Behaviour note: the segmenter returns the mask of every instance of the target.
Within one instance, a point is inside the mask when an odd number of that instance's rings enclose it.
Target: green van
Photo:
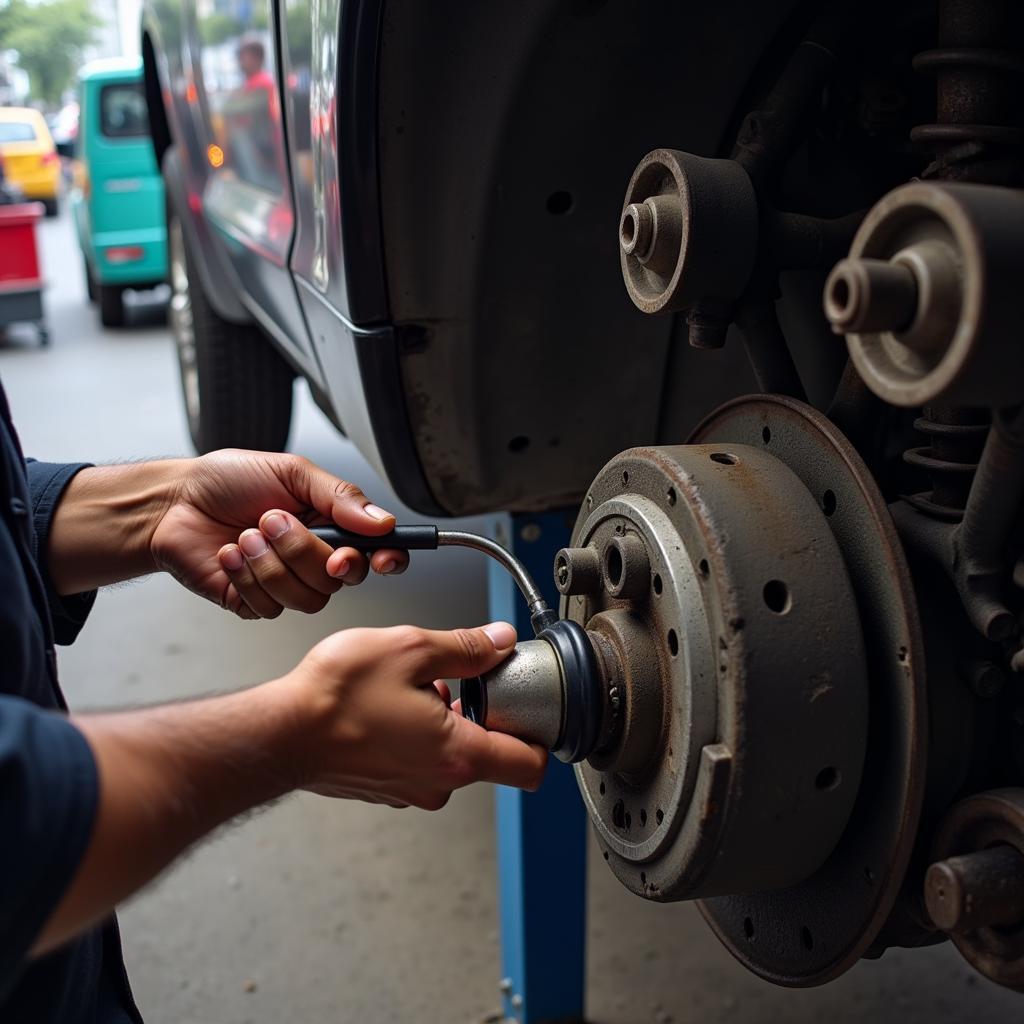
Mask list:
[[[90,63],[81,70],[79,91],[80,117],[76,142],[71,203],[78,238],[83,254],[89,300],[98,302],[103,326],[121,326],[124,319],[123,292],[130,288],[150,288],[166,280],[167,268],[164,190],[150,139],[140,60],[112,59]]]

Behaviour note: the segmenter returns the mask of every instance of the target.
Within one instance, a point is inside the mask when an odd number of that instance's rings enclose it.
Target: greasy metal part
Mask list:
[[[927,875],[924,898],[937,927],[948,927],[955,946],[973,967],[996,983],[1024,992],[1024,789],[1008,788],[978,793],[957,803],[947,814],[934,841],[932,853],[934,862]],[[990,854],[1008,847],[1018,855],[1015,861],[1009,856],[997,864]]]
[[[1024,362],[1014,327],[1019,299],[1019,240],[1024,232],[1024,194],[990,186],[917,182],[891,191],[868,214],[853,241],[849,259],[835,268],[825,288],[825,307],[835,329],[843,333],[845,322],[863,320],[869,326],[845,331],[851,358],[872,390],[891,404],[912,407],[938,401],[987,407],[1015,404],[1024,399]],[[890,292],[860,285],[879,276],[875,262],[862,266],[864,260],[905,267],[914,277],[917,299],[912,319],[907,324],[905,288],[896,301]]]
[[[826,416],[853,445],[866,460],[873,454],[878,427],[884,407],[882,402],[866,385],[851,361],[847,359],[843,372],[831,402],[826,411]]]
[[[932,405],[924,408],[923,415],[915,420],[913,427],[928,440],[928,444],[908,449],[903,456],[905,462],[926,472],[932,482],[930,491],[905,496],[906,502],[928,517],[954,523],[962,518],[989,428],[990,410]]]
[[[628,186],[619,228],[620,262],[628,293],[636,306],[646,313],[681,311],[704,301],[729,302],[740,295],[752,269],[757,240],[757,206],[752,185],[745,171],[733,161],[700,157],[677,151],[660,149],[647,154],[637,166]]]
[[[505,548],[490,538],[463,531],[439,530],[437,534],[437,546],[458,546],[467,547],[484,553],[497,561],[509,572],[527,602],[531,615],[531,621],[536,635],[557,621],[557,612],[549,608],[541,592],[525,567]]]
[[[884,330],[891,327],[898,332],[903,331],[913,322],[919,301],[917,279],[908,266],[903,263],[871,259],[852,260],[844,259],[837,264],[829,276],[825,289],[825,311],[835,333],[859,332]]]
[[[599,553],[594,548],[565,548],[557,551],[554,562],[554,578],[556,587],[562,595],[593,593],[602,586],[602,565]]]
[[[562,730],[564,693],[561,666],[553,647],[543,639],[519,642],[512,654],[496,668],[482,677],[463,680],[461,684],[461,699],[464,716],[490,730],[507,733],[552,749],[557,746]]]
[[[962,521],[954,536],[956,573],[962,597],[976,627],[991,638],[1003,638],[1016,626],[1003,600],[1002,591],[1007,573],[1006,552],[1024,501],[1024,409],[1016,408],[995,413],[974,479]]]
[[[743,303],[737,308],[735,321],[740,330],[746,353],[760,390],[766,393],[780,393],[802,400],[806,399],[805,391],[779,323],[774,302],[766,300]]]
[[[963,667],[962,673],[973,693],[983,700],[989,700],[998,695],[1004,688],[1006,681],[1006,677],[1001,667],[990,661],[977,661]]]
[[[982,927],[1024,927],[1024,855],[1013,846],[1003,844],[976,852],[950,857],[930,865],[925,878],[925,902],[930,917],[938,928],[948,933],[967,933]]]
[[[740,443],[632,449],[615,457],[596,477],[574,532],[573,545],[616,551],[641,545],[647,553],[647,592],[627,602],[607,591],[563,599],[563,612],[607,643],[622,674],[610,680],[621,692],[617,737],[576,768],[578,781],[605,857],[621,882],[640,895],[659,901],[787,887],[812,874],[829,855],[844,831],[863,764],[867,679],[858,615],[843,560],[818,499],[758,438],[756,447]]]
[[[900,336],[900,342],[913,352],[924,356],[947,346],[962,305],[959,268],[954,249],[943,240],[927,239],[896,252],[889,260],[866,258],[841,260],[830,274],[825,287],[825,311],[836,334],[891,332]]]
[[[511,656],[488,673],[461,682],[461,702],[464,716],[489,729],[503,732],[542,744],[562,761],[577,762],[590,754],[601,741],[610,739],[610,688],[607,662],[599,657],[589,636],[577,623],[561,620],[540,631],[536,640],[519,643]]]
[[[626,533],[613,536],[605,546],[602,566],[603,578],[606,589],[612,597],[628,600],[635,600],[647,597],[651,587],[651,574],[650,563],[644,544],[635,533]]]
[[[631,607],[619,607],[595,615],[588,623],[588,633],[606,668],[609,698],[609,714],[601,741],[588,759],[591,766],[603,770],[612,766],[625,776],[639,777],[657,755],[664,722],[664,693],[657,659],[641,654],[646,646],[649,650],[651,640],[643,613]]]
[[[809,122],[819,108],[821,95],[832,73],[838,48],[848,31],[848,23],[857,13],[856,4],[827,4],[793,52],[782,72],[763,101],[746,115],[741,126],[731,155],[747,172],[759,188],[770,187],[781,173],[788,159],[803,140]]]
[[[903,541],[942,568],[954,584],[971,622],[981,635],[991,641],[1006,641],[1017,629],[1016,617],[1008,606],[1004,594],[1008,568],[1006,561],[1007,550],[1024,500],[1024,410],[1018,408],[996,411],[979,463],[970,466],[974,479],[960,524],[931,515],[921,516],[914,514],[921,509],[915,499],[906,499],[891,508]]]
[[[1024,139],[1019,120],[1019,95],[1024,66],[1019,50],[1022,25],[1020,5],[1013,0],[940,0],[937,48],[918,54],[913,63],[915,70],[936,74],[936,123],[915,127],[910,138],[934,154],[934,160],[922,171],[922,178],[1021,186],[1023,182],[1021,152]]]
[[[801,399],[806,396],[774,311],[780,269],[831,266],[846,249],[862,213],[829,220],[774,210],[764,199],[774,193],[778,175],[801,141],[832,72],[836,50],[854,13],[853,4],[830,5],[818,16],[766,96],[742,121],[730,160],[711,160],[673,151],[656,151],[642,160],[630,183],[620,223],[620,254],[626,286],[634,302],[644,311],[685,310],[689,345],[700,350],[722,348],[733,319],[740,325],[751,364],[762,390],[780,391]],[[685,226],[691,213],[702,230],[691,237]]]
[[[782,396],[752,396],[726,404],[696,429],[692,442],[758,445],[784,462],[820,502],[843,556],[855,594],[865,642],[870,684],[867,753],[860,788],[847,827],[827,860],[812,876],[782,891],[701,900],[701,911],[727,948],[750,970],[780,985],[803,986],[822,984],[846,971],[868,950],[885,923],[898,897],[917,833],[923,795],[927,729],[923,649],[911,581],[903,553],[883,499],[865,465],[836,427],[815,410]]]
[[[830,219],[763,208],[760,220],[761,239],[774,267],[788,269],[811,269],[831,267],[848,252],[854,236],[868,210],[861,209],[837,218]]]

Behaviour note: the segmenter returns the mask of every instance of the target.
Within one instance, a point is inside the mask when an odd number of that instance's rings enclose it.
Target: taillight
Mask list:
[[[41,160],[42,164],[46,166],[59,162],[59,155],[55,152],[51,151],[42,155]]]
[[[118,246],[105,249],[105,256],[108,262],[112,264],[122,264],[137,261],[143,259],[144,251],[141,247],[135,246]]]

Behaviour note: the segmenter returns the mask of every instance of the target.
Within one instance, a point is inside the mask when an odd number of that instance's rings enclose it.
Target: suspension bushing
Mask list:
[[[687,310],[699,303],[713,305],[731,302],[740,295],[752,272],[757,247],[758,217],[755,193],[746,171],[736,161],[700,157],[678,151],[658,149],[644,156],[629,183],[619,225],[620,260],[627,291],[638,308],[647,313]]]
[[[1020,285],[1020,239],[1024,234],[1024,198],[1018,190],[979,185],[916,182],[890,192],[868,213],[854,239],[848,258],[838,263],[826,282],[823,307],[836,333],[845,334],[852,361],[867,384],[878,396],[897,406],[915,407],[934,402],[990,407],[1011,405],[1024,401],[1024,355],[1017,332]]]

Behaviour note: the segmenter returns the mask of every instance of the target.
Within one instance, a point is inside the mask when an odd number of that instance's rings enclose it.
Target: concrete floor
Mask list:
[[[207,841],[124,909],[121,916],[128,967],[140,1005],[152,1024],[278,1024],[285,1021],[351,1024],[416,1021],[467,1024],[488,1020],[499,1006],[492,791],[482,786],[461,792],[438,814],[327,802],[305,795],[289,798]],[[649,905],[626,893],[594,857],[589,894],[588,1015],[599,1024],[732,1024],[892,1022],[950,1024],[985,1018],[991,1024],[1022,1020],[1024,1000],[977,978],[949,945],[922,951],[891,951],[879,962],[861,964],[839,981],[816,991],[784,991],[757,980],[732,960],[707,930],[694,907]],[[383,625],[409,621],[440,628],[487,621],[484,565],[474,553],[450,551],[418,557],[404,578],[373,581],[346,593],[315,618],[289,613],[272,623],[242,623],[160,577],[104,591],[79,642],[61,654],[62,682],[74,708],[116,707],[178,698],[255,683],[287,669],[321,636],[349,625]],[[0,369],[27,452],[43,459],[109,461],[189,452],[172,347],[157,306],[140,305],[126,330],[104,333],[86,299],[71,225],[66,218],[41,226],[53,347],[39,350],[31,330],[14,329],[0,348]],[[378,502],[399,512],[393,496],[348,443],[338,438],[303,392],[292,447],[362,485]]]

